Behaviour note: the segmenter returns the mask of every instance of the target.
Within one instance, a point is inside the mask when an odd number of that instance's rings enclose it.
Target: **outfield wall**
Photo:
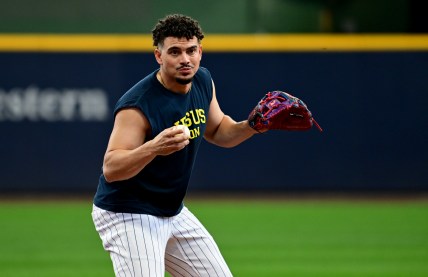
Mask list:
[[[191,184],[191,190],[327,190],[331,191],[376,190],[428,191],[428,120],[426,104],[428,100],[428,36],[214,36],[204,46],[202,65],[210,70],[216,83],[217,95],[223,111],[237,120],[245,119],[255,104],[266,91],[276,89],[289,91],[305,101],[324,130],[321,134],[316,129],[306,132],[274,132],[257,136],[234,149],[224,149],[205,143],[201,147]],[[127,89],[157,67],[146,36],[101,37],[52,36],[0,36],[0,142],[1,168],[0,191],[64,191],[75,192],[95,190],[107,142],[113,123],[112,110],[116,101]]]

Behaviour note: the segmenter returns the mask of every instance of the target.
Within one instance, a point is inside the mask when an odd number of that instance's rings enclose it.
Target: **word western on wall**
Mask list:
[[[34,84],[27,87],[15,87],[7,90],[0,88],[0,121],[8,121],[17,122],[25,120],[32,121],[47,121],[51,122],[72,121],[106,121],[109,115],[108,95],[103,89],[97,88],[40,88]]]

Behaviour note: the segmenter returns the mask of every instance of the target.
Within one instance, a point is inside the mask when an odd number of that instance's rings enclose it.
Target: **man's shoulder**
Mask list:
[[[196,76],[200,78],[205,79],[211,80],[211,74],[208,69],[204,67],[200,67],[197,72],[196,75]]]
[[[138,90],[142,90],[153,85],[153,80],[157,79],[156,78],[156,71],[149,74],[139,81],[132,87],[128,90],[131,91]]]
[[[119,110],[128,107],[141,107],[142,99],[149,97],[148,94],[151,94],[152,88],[154,84],[153,79],[155,75],[153,72],[138,82],[121,96],[117,102],[115,108],[115,114]]]
[[[154,73],[151,73],[139,81],[127,91],[125,93],[122,97],[140,97],[147,92],[151,90],[153,83],[154,78],[156,78]]]

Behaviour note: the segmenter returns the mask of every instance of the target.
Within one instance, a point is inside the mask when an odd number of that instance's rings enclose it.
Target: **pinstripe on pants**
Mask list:
[[[104,249],[110,253],[116,276],[164,277],[165,268],[173,276],[232,276],[230,271],[212,237],[194,215],[186,207],[175,217],[159,217],[143,214],[117,213],[104,210],[93,205],[92,218],[103,243]]]

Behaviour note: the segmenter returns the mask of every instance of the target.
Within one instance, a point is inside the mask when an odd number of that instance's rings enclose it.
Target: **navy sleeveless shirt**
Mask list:
[[[151,133],[145,140],[151,140],[164,129],[177,125],[187,125],[191,132],[190,143],[183,149],[167,156],[157,156],[140,172],[135,176],[127,180],[108,183],[102,174],[100,177],[98,187],[94,200],[96,207],[115,212],[147,214],[158,216],[173,216],[179,213],[183,206],[183,199],[186,193],[191,173],[196,157],[197,152],[205,131],[209,108],[212,98],[213,87],[210,72],[201,66],[193,78],[191,90],[186,94],[173,93],[162,86],[156,77],[157,71],[153,72],[139,82],[122,96],[117,103],[114,111],[115,115],[122,109],[135,108],[140,109],[150,123]]]

